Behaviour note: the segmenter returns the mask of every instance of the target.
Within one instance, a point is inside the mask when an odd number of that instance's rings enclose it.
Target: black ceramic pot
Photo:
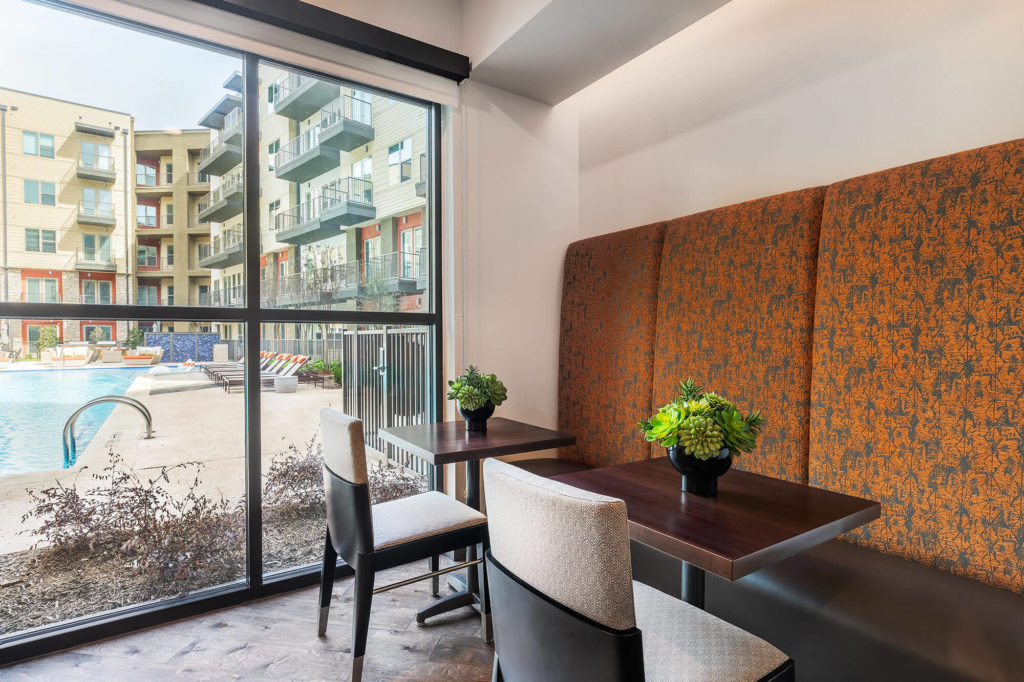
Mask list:
[[[487,419],[492,416],[495,410],[495,406],[488,402],[485,406],[476,410],[466,410],[459,404],[459,412],[466,422],[466,430],[472,432],[486,432],[487,428]]]
[[[707,497],[715,497],[717,493],[717,478],[731,468],[732,458],[729,451],[726,447],[720,451],[717,457],[706,460],[701,460],[691,455],[687,455],[682,447],[674,446],[667,449],[669,459],[673,465],[682,475],[682,490],[688,492]]]

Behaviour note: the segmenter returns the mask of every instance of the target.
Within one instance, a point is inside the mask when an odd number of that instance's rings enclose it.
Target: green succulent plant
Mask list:
[[[484,374],[471,364],[464,374],[448,382],[449,389],[446,396],[450,400],[457,400],[462,408],[466,410],[475,410],[483,408],[489,403],[495,406],[501,405],[507,398],[507,390],[502,381],[493,374]]]
[[[727,398],[712,392],[707,393],[690,378],[679,384],[679,395],[674,401],[662,407],[651,418],[639,420],[638,426],[648,441],[657,442],[665,447],[680,446],[686,453],[704,461],[716,456],[725,447],[734,456],[753,450],[766,420],[758,410],[751,410],[746,416]]]

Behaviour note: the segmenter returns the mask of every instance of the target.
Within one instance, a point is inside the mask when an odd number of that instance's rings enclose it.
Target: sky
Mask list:
[[[133,114],[137,130],[181,129],[198,127],[198,120],[214,105],[224,92],[222,84],[233,71],[241,71],[241,59],[21,0],[0,0],[0,22],[4,29],[4,38],[0,43],[0,86]]]

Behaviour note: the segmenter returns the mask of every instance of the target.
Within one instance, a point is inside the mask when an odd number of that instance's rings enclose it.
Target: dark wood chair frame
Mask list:
[[[342,557],[354,570],[352,641],[353,680],[360,679],[366,644],[372,596],[376,594],[465,568],[480,572],[480,608],[485,639],[489,639],[491,622],[490,605],[486,573],[482,569],[482,559],[464,562],[438,570],[436,560],[440,554],[480,544],[487,552],[489,543],[486,523],[413,540],[374,551],[370,497],[368,484],[354,484],[336,474],[324,464],[327,514],[327,529],[321,575],[318,635],[323,636],[326,632],[337,558]],[[425,559],[430,560],[431,572],[381,587],[374,588],[375,572]]]
[[[531,682],[539,680],[586,680],[590,682],[641,682],[645,679],[641,630],[635,627],[624,630],[616,630],[603,625],[551,599],[520,579],[501,564],[487,550],[485,554],[487,579],[494,604],[494,622],[495,655],[492,682]],[[789,659],[757,682],[795,682],[794,662]]]

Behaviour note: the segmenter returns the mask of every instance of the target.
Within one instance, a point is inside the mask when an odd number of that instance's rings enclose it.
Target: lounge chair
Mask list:
[[[221,367],[214,367],[206,371],[208,376],[219,384],[223,384],[227,377],[240,377],[244,375],[245,370],[244,363],[239,363]],[[261,371],[265,373],[277,373],[287,366],[289,361],[293,356],[289,354],[274,354],[265,365],[261,364]]]
[[[265,372],[261,372],[261,387],[274,387],[276,378],[293,376],[308,360],[308,356],[302,356],[296,355],[279,367],[279,371]],[[242,375],[229,375],[224,377],[224,387],[226,392],[231,392],[234,387],[244,387],[244,374]]]

